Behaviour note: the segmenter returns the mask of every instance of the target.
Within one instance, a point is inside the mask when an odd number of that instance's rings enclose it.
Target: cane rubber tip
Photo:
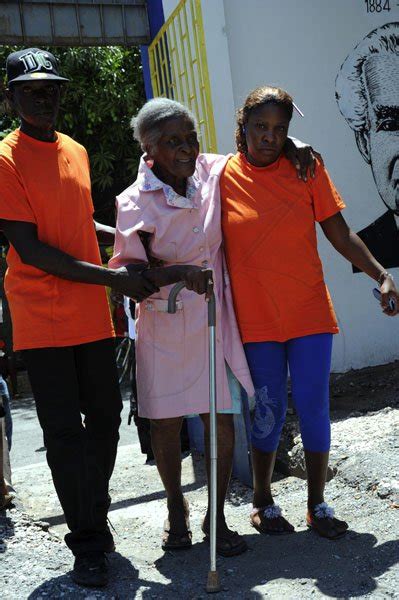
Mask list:
[[[215,593],[219,592],[221,588],[220,587],[219,576],[217,571],[209,571],[208,573],[208,577],[207,581],[206,590],[207,593]]]

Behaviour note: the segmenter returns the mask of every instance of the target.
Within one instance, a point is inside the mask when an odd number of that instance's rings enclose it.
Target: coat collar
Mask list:
[[[139,166],[137,180],[139,190],[143,192],[159,190],[163,191],[167,204],[174,207],[183,208],[198,208],[195,199],[197,192],[201,185],[199,180],[195,174],[187,179],[187,186],[186,197],[179,195],[172,187],[158,179],[142,156]]]

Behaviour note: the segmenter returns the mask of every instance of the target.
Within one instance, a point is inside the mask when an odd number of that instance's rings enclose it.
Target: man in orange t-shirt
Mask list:
[[[238,152],[227,164],[221,179],[222,221],[224,240],[237,318],[256,393],[256,406],[252,429],[254,484],[253,510],[250,517],[252,525],[261,533],[273,534],[292,533],[293,527],[282,515],[280,507],[274,504],[271,488],[271,480],[278,444],[287,408],[287,376],[289,367],[293,401],[298,414],[305,455],[308,479],[308,501],[307,524],[322,536],[332,539],[343,535],[348,527],[346,522],[333,518],[333,510],[323,501],[330,444],[329,396],[329,377],[333,334],[338,332],[337,322],[324,278],[317,247],[315,222],[319,222],[324,233],[337,251],[380,284],[383,311],[391,317],[398,313],[399,296],[390,274],[377,262],[357,235],[350,230],[340,212],[344,204],[323,166],[319,164],[314,179],[299,182],[293,167],[282,153],[286,140],[294,105],[291,97],[282,89],[265,86],[252,91],[238,113],[236,136]]]
[[[0,143],[0,226],[10,242],[5,286],[10,306],[14,335],[14,348],[23,352],[47,449],[47,459],[70,532],[64,538],[75,556],[72,578],[80,585],[104,586],[108,579],[105,553],[114,550],[113,538],[106,523],[109,505],[108,484],[115,462],[122,405],[115,361],[113,333],[104,285],[139,300],[159,289],[141,273],[145,265],[111,270],[102,267],[95,231],[90,185],[89,161],[85,149],[67,136],[55,131],[55,123],[59,108],[60,84],[68,80],[59,76],[54,56],[46,51],[33,48],[10,54],[7,60],[8,99],[20,118],[21,126]]]

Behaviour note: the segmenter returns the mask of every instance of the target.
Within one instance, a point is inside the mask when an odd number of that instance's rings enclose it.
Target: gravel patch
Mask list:
[[[247,599],[368,598],[398,598],[399,576],[396,565],[399,558],[397,469],[399,409],[385,408],[373,413],[360,413],[333,423],[332,465],[337,468],[337,474],[327,485],[327,500],[336,510],[336,515],[349,521],[350,531],[346,537],[334,542],[317,537],[305,527],[306,483],[299,478],[277,476],[274,485],[276,500],[296,529],[295,535],[275,537],[259,535],[250,525],[248,518],[251,507],[251,490],[236,481],[232,482],[226,509],[228,524],[245,536],[250,550],[240,557],[217,560],[222,584],[220,599]],[[202,458],[188,456],[183,459],[183,479],[190,506],[190,515],[194,544],[191,550],[174,554],[161,552],[160,543],[165,510],[164,494],[154,465],[145,465],[138,443],[120,447],[111,487],[112,503],[110,518],[115,529],[116,553],[110,555],[111,582],[107,590],[84,590],[74,585],[68,574],[73,559],[61,540],[66,530],[47,467],[42,463],[18,470],[14,477],[14,484],[22,504],[0,515],[0,584],[2,600],[76,598],[96,599],[173,598],[196,600],[207,597],[204,587],[208,570],[208,548],[202,540],[201,523],[206,507],[205,477]]]

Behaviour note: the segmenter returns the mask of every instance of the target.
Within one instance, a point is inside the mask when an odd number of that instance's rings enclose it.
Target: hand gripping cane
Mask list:
[[[217,504],[217,431],[216,408],[216,340],[215,336],[216,320],[216,303],[213,291],[208,304],[209,353],[209,396],[210,418],[210,447],[209,451],[210,461],[210,480],[209,484],[210,490],[210,568],[207,581],[206,590],[209,593],[214,593],[220,591],[219,576],[216,567],[216,526]],[[168,302],[168,313],[176,314],[176,302],[177,296],[181,290],[185,287],[185,283],[180,282],[173,287],[169,295]]]

